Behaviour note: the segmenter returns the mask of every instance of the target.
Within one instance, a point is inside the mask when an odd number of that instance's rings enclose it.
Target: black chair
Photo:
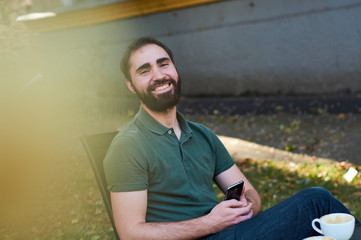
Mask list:
[[[80,139],[86,151],[97,182],[100,191],[107,211],[111,222],[116,239],[120,239],[117,233],[114,221],[111,207],[110,196],[110,192],[108,191],[103,166],[103,161],[110,144],[115,136],[119,132],[111,132],[107,133],[97,134],[84,136]]]

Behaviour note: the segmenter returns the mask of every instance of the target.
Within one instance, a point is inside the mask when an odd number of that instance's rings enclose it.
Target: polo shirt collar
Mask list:
[[[189,127],[188,123],[185,118],[181,113],[177,111],[177,119],[179,124],[182,131],[182,133],[184,133],[188,135],[192,134],[191,128]]]
[[[160,135],[162,135],[168,132],[171,128],[169,128],[163,125],[156,120],[155,120],[141,105],[138,114],[137,112],[136,119],[138,120],[148,129],[154,133]],[[177,117],[182,133],[190,134],[192,133],[191,129],[188,124],[183,115],[177,111]]]

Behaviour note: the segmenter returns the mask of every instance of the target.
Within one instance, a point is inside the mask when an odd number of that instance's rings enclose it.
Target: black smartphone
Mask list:
[[[244,182],[242,180],[228,187],[225,196],[225,200],[235,199],[239,201],[240,199],[240,197],[243,191]]]

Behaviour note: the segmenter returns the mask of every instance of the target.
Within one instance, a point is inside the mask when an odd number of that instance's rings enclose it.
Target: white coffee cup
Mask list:
[[[302,240],[336,240],[334,238],[323,236],[315,236],[313,237],[309,237]]]
[[[334,238],[337,240],[346,240],[350,239],[353,234],[355,226],[355,219],[352,215],[343,213],[335,213],[331,214],[325,215],[320,218],[317,218],[312,221],[312,225],[313,229],[322,234],[326,236]],[[315,225],[317,221],[320,225],[321,229],[320,229]]]

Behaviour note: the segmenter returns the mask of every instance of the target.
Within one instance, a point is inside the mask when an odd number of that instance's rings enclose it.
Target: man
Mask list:
[[[207,127],[188,121],[175,109],[180,97],[181,81],[174,63],[172,53],[167,46],[153,38],[142,38],[133,42],[124,53],[121,63],[121,69],[125,77],[128,89],[140,98],[140,110],[130,123],[115,137],[106,156],[104,167],[110,192],[115,225],[121,239],[279,239],[300,239],[313,233],[311,225],[312,219],[331,212],[349,212],[346,208],[324,189],[314,188],[303,191],[268,210],[261,213],[261,200],[256,190],[236,165],[219,139]],[[217,203],[213,187],[213,180],[224,193],[227,187],[241,180],[245,181],[244,190],[240,200],[229,200]]]

